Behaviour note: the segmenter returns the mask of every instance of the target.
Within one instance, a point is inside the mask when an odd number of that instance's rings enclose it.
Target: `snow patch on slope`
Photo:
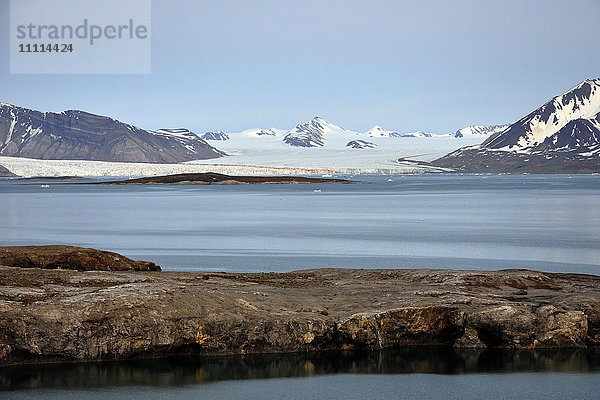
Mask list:
[[[198,137],[198,135],[191,131],[187,129],[183,128],[178,128],[176,129],[159,129],[155,131],[150,131],[151,133],[164,136],[169,136],[190,139],[188,138],[193,138]]]

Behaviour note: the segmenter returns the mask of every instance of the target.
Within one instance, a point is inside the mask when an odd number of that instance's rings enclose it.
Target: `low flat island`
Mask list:
[[[253,184],[304,184],[327,183],[353,183],[353,181],[344,179],[292,176],[233,176],[217,173],[209,172],[207,173],[187,173],[129,179],[123,180],[104,182],[98,182],[95,184],[117,184],[121,185],[130,184],[199,184],[208,185],[213,184],[230,185]]]
[[[5,254],[0,271],[0,365],[36,362],[111,359],[173,355],[215,355],[357,349],[376,349],[409,346],[453,346],[457,348],[497,348],[520,349],[547,348],[584,348],[600,345],[600,276],[547,273],[527,270],[469,271],[419,269],[378,270],[320,269],[280,273],[160,272],[154,264],[129,263],[125,257],[95,250],[61,246],[50,249],[53,258],[67,251],[70,266],[62,267],[59,262],[46,263],[48,248],[0,248]],[[101,263],[91,270],[77,262],[77,257],[88,257]],[[39,252],[45,252],[41,264],[22,265],[23,260],[39,260]],[[111,257],[118,257],[118,268],[111,267]]]

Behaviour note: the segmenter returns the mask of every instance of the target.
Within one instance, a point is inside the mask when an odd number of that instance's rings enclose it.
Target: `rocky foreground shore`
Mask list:
[[[211,355],[257,353],[296,352],[332,349],[374,349],[409,346],[440,345],[461,348],[584,348],[600,345],[600,277],[574,274],[554,274],[522,270],[492,272],[441,270],[366,270],[324,269],[282,273],[259,274],[137,271],[85,271],[8,267],[0,267],[0,364],[46,361],[89,360],[186,354]]]

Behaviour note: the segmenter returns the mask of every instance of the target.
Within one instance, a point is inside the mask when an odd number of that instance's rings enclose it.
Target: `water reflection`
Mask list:
[[[169,387],[189,385],[215,381],[301,377],[334,374],[462,374],[531,372],[557,372],[580,373],[600,371],[600,349],[577,350],[497,351],[458,351],[448,348],[406,348],[373,352],[339,352],[194,358],[189,357],[111,362],[18,366],[0,368],[0,390],[51,389],[75,389],[129,386],[146,386]]]

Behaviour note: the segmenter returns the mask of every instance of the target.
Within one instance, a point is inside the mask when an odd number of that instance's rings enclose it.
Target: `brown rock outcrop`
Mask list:
[[[116,253],[88,248],[58,245],[56,246],[16,246],[0,247],[0,265],[24,268],[65,269],[84,271],[123,271],[127,270],[146,271],[161,271],[160,267],[151,262],[141,261],[135,261]]]
[[[0,364],[45,360],[87,360],[184,354],[207,355],[290,352],[336,349],[376,349],[394,347],[431,345],[476,348],[534,349],[539,348],[583,348],[598,344],[600,297],[600,277],[574,274],[556,274],[519,270],[490,272],[442,270],[358,270],[326,269],[281,273],[254,274],[190,272],[119,272],[22,269],[0,266]]]

